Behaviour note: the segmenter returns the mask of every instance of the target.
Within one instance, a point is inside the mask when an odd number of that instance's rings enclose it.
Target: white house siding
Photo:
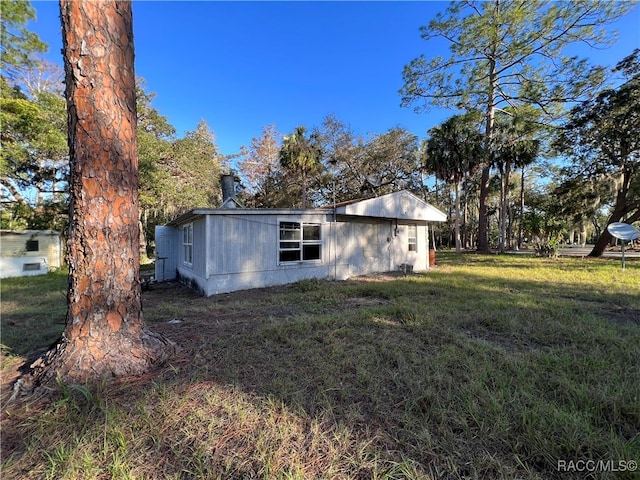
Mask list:
[[[169,226],[155,226],[155,233],[156,252],[155,271],[155,277],[157,281],[161,281],[172,280],[176,278],[177,265],[178,259],[178,253],[181,247],[181,237],[177,229]]]
[[[396,270],[404,263],[413,265],[414,270],[426,270],[428,267],[427,263],[428,253],[426,242],[426,225],[417,225],[417,250],[409,252],[408,247],[408,223],[399,223],[397,236],[395,232],[396,223],[392,220],[376,220],[373,224],[371,218],[367,221],[359,219],[338,223],[337,234],[337,246],[338,264],[345,266],[349,272],[346,276]]]
[[[210,224],[208,244],[208,276],[202,279],[207,284],[204,288],[206,295],[210,295],[245,289],[284,284],[307,278],[324,278],[330,275],[329,262],[330,229],[326,221],[326,214],[263,214],[240,215],[227,214],[223,215],[210,215]],[[287,263],[280,264],[278,260],[279,242],[279,224],[283,221],[321,224],[322,240],[322,259],[318,261]]]
[[[399,269],[401,264],[411,264],[416,271],[427,269],[428,252],[426,226],[417,224],[417,251],[408,251],[408,222],[398,222],[396,231],[396,221],[384,219],[339,218],[334,224],[330,215],[250,215],[210,214],[187,223],[193,223],[193,266],[185,265],[182,241],[182,224],[177,228],[179,239],[178,272],[180,279],[207,296],[239,290],[286,284],[309,278],[325,278],[342,280],[351,276]],[[321,261],[287,263],[279,264],[278,259],[279,237],[279,225],[281,221],[320,223],[323,241]]]
[[[270,209],[195,209],[170,223],[168,228],[175,228],[180,242],[176,253],[178,277],[205,295],[290,283],[307,278],[324,278],[342,280],[354,275],[396,270],[403,264],[411,264],[416,271],[428,269],[428,241],[427,222],[446,220],[444,214],[408,192],[397,192],[377,198],[341,204],[334,210],[329,208],[308,210]],[[312,261],[279,263],[279,228],[282,221],[321,224],[322,259]],[[185,265],[182,241],[182,226],[193,223],[193,265]],[[410,223],[416,225],[416,251],[409,251],[408,232]]]
[[[38,231],[34,230],[16,231],[2,230],[0,234],[0,278],[46,274],[49,269],[61,268],[62,263],[62,255],[61,234],[56,231]],[[27,251],[27,241],[37,241],[38,249],[33,251]]]
[[[201,293],[206,294],[206,286],[204,280],[206,269],[206,253],[204,240],[206,231],[206,216],[199,216],[178,226],[177,231],[178,242],[177,263],[177,274],[180,279]],[[189,224],[193,224],[193,256],[191,264],[186,261],[185,256],[183,238],[183,227]]]
[[[389,222],[376,221],[367,223],[359,219],[352,221],[338,223],[336,243],[337,259],[339,264],[345,265],[349,276],[389,270],[389,252],[386,240],[389,234]]]
[[[24,257],[0,258],[0,278],[4,278],[28,276],[47,274],[49,269],[46,258],[42,256],[38,257],[30,256],[28,257]]]
[[[446,215],[434,207],[407,191],[399,191],[379,197],[341,205],[337,209],[338,214],[354,215],[352,216],[386,218],[408,221],[419,219],[424,222],[429,221],[441,222],[446,221]]]

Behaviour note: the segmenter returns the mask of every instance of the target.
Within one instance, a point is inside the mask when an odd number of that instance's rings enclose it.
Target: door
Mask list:
[[[172,280],[176,278],[179,242],[178,229],[167,226],[155,226],[156,255],[155,266],[155,275],[157,281],[165,281]]]

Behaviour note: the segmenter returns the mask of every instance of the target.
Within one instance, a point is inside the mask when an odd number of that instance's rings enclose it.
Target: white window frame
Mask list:
[[[280,220],[278,223],[278,264],[306,263],[311,262],[322,262],[322,257],[323,243],[322,224],[314,222],[304,222],[296,220]],[[311,258],[305,258],[305,247],[318,247],[318,255]],[[282,259],[284,252],[298,252],[297,259]],[[305,238],[305,233],[309,233],[312,228],[317,229],[319,238]]]
[[[188,266],[193,266],[193,223],[190,223],[183,225],[182,229],[183,259],[183,263]]]
[[[418,243],[417,241],[418,237],[418,233],[417,224],[408,224],[407,234],[408,250],[410,252],[418,252]]]

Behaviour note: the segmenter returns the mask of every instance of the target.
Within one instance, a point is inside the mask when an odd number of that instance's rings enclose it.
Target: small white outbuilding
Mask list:
[[[429,269],[429,223],[446,221],[446,214],[407,191],[401,191],[374,198],[346,202],[323,208],[309,209],[256,209],[236,208],[194,209],[163,226],[156,227],[156,279],[160,281],[177,279],[190,285],[205,296],[245,289],[285,284],[308,278],[323,278],[341,280],[357,275],[403,269],[411,269],[417,271]]]
[[[0,278],[4,278],[45,274],[51,269],[61,268],[63,256],[61,233],[57,231],[45,230],[24,230],[20,231],[0,230]]]

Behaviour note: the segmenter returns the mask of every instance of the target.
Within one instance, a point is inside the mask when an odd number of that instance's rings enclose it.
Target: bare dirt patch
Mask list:
[[[630,308],[623,306],[615,305],[611,305],[601,310],[600,315],[609,320],[622,325],[640,325],[640,310]]]
[[[377,306],[384,305],[388,303],[388,301],[383,299],[371,297],[352,297],[345,300],[346,304],[355,307],[360,307]]]

